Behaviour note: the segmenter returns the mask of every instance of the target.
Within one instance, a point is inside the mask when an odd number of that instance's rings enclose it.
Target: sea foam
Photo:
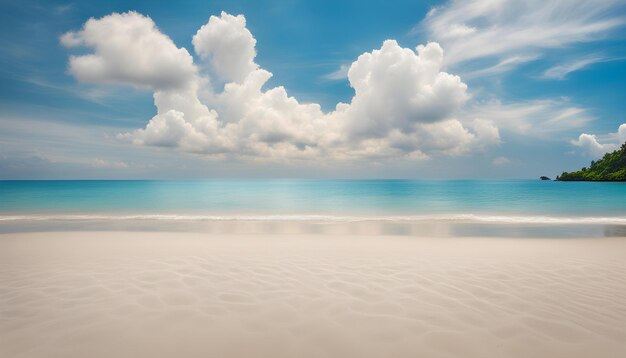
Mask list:
[[[601,224],[626,225],[626,217],[608,217],[544,216],[502,215],[470,214],[409,215],[361,216],[339,215],[208,215],[148,214],[119,215],[99,214],[61,214],[29,215],[0,215],[0,222],[21,221],[247,221],[270,222],[393,222],[438,222],[471,223],[516,224]]]

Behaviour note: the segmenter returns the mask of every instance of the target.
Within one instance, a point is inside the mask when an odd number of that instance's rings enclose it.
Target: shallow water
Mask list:
[[[468,180],[428,181],[394,180],[210,180],[206,181],[0,181],[0,232],[63,230],[142,230],[205,231],[221,233],[355,233],[397,235],[445,236],[566,237],[626,236],[626,183],[557,182],[533,180],[472,181]]]
[[[273,215],[336,215],[367,216],[436,214],[441,215],[463,214],[490,215],[557,216],[626,217],[626,183],[559,182],[531,180],[474,181],[468,180],[422,181],[398,180],[212,180],[208,181],[0,181],[0,213],[112,213],[152,214],[157,213],[235,215],[240,214]]]

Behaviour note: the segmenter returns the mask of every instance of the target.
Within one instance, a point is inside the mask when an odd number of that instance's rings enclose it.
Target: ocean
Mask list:
[[[245,219],[264,220],[281,219],[300,220],[319,219],[334,220],[455,220],[491,222],[534,222],[539,223],[596,222],[626,224],[626,183],[598,182],[562,182],[530,180],[307,180],[284,179],[280,180],[133,181],[111,180],[67,181],[0,181],[0,220],[35,218],[42,220],[49,219],[90,217],[116,219],[132,217],[171,219]]]

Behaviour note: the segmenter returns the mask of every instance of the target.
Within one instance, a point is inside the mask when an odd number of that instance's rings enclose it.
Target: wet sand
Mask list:
[[[160,232],[83,232],[77,231],[0,234],[0,357],[446,357],[626,357],[626,238],[529,239],[515,238],[431,238],[400,236],[304,235],[242,235]]]

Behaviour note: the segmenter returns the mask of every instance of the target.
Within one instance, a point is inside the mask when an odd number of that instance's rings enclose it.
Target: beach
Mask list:
[[[626,0],[596,1],[431,0],[427,1],[85,1],[31,0],[0,2],[0,324],[0,358],[626,358],[626,41]]]
[[[622,357],[626,352],[626,242],[623,237],[566,238],[440,237],[370,234],[238,234],[197,232],[133,231],[74,231],[13,232],[0,234],[0,357],[461,357]]]

